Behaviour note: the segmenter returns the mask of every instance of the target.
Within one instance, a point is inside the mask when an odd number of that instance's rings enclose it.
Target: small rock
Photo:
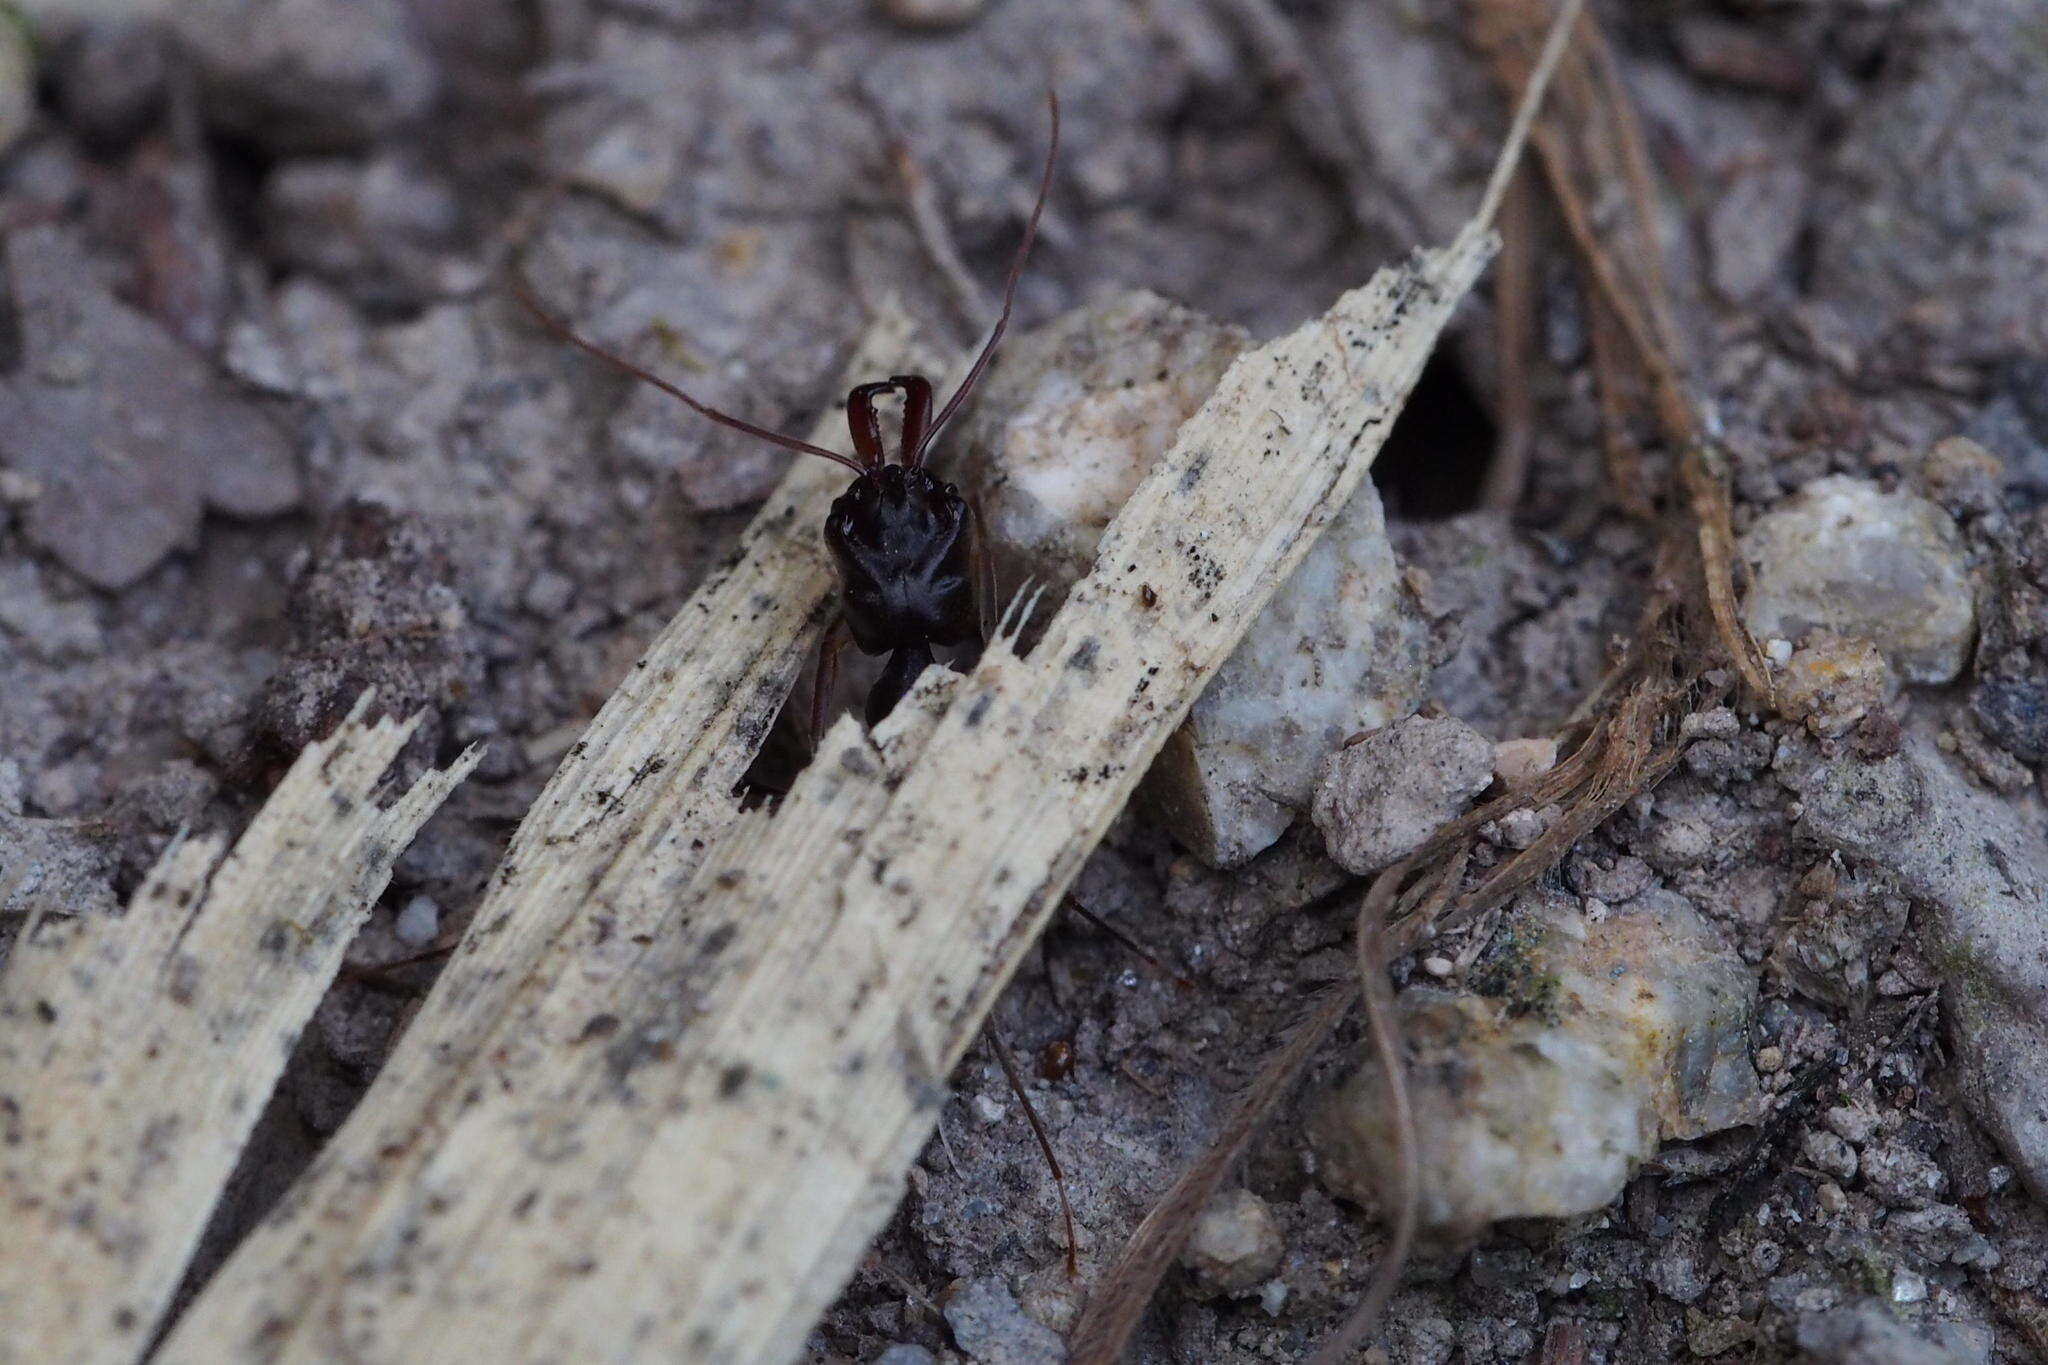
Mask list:
[[[1923,1152],[1902,1141],[1870,1144],[1863,1149],[1860,1162],[1863,1187],[1890,1208],[1921,1209],[1932,1203],[1947,1187],[1946,1176],[1935,1162]]]
[[[1850,1307],[1802,1315],[1796,1329],[1796,1343],[1814,1365],[1981,1365],[1989,1355],[1969,1350],[1962,1337],[1968,1330],[1960,1324],[1930,1323],[1926,1329],[1937,1341],[1922,1336],[1880,1299],[1867,1299]]]
[[[1823,1131],[1809,1131],[1802,1139],[1802,1150],[1807,1160],[1817,1169],[1844,1181],[1852,1180],[1858,1172],[1859,1160],[1857,1152],[1849,1143],[1834,1133]]]
[[[433,899],[425,895],[415,895],[405,906],[396,918],[394,932],[400,941],[410,947],[419,948],[431,943],[438,936],[440,924],[440,907]]]
[[[1251,627],[1155,762],[1140,792],[1145,807],[1187,848],[1213,867],[1239,867],[1278,840],[1311,801],[1321,761],[1345,736],[1411,714],[1425,695],[1436,640],[1393,556],[1376,491],[1362,485]],[[1071,313],[1017,340],[982,390],[966,435],[962,477],[979,501],[1003,583],[1038,580],[1059,595],[1091,567],[1101,533],[1247,343],[1244,333],[1140,291]],[[1163,582],[1132,586],[1135,608],[1186,586]]]
[[[1502,741],[1494,746],[1494,775],[1504,788],[1511,791],[1525,789],[1556,765],[1557,747],[1555,738],[1539,737]]]
[[[92,284],[94,269],[78,244],[53,225],[18,231],[7,240],[6,253],[26,363],[0,383],[0,431],[6,431],[8,463],[43,489],[23,514],[29,534],[75,572],[101,588],[129,587],[195,532],[205,506],[243,517],[273,516],[297,504],[302,490],[293,443],[267,413],[228,387],[201,356],[169,335],[156,323]]]
[[[1980,682],[1971,696],[1972,711],[1986,737],[2017,758],[2029,763],[2048,762],[2048,676],[2026,676],[2010,678],[1992,678]]]
[[[165,34],[157,24],[114,17],[110,10],[106,19],[84,23],[56,47],[52,81],[55,97],[67,124],[92,143],[105,148],[122,148],[143,135],[161,118],[172,65]]]
[[[1538,902],[1510,917],[1515,948],[1484,963],[1471,975],[1489,977],[1496,1001],[1414,985],[1399,998],[1403,1034],[1414,1057],[1409,1082],[1421,1132],[1420,1215],[1427,1229],[1451,1235],[1469,1234],[1500,1218],[1567,1216],[1600,1208],[1617,1196],[1631,1171],[1666,1139],[1693,1138],[1756,1119],[1762,1102],[1747,1046],[1757,984],[1748,970],[1682,897],[1660,892],[1594,925],[1565,908]],[[1377,1067],[1366,1066],[1315,1107],[1308,1127],[1320,1178],[1335,1195],[1373,1204],[1394,1149]]]
[[[558,618],[567,610],[575,595],[575,584],[566,576],[551,570],[543,570],[531,580],[523,597],[523,604],[536,615],[546,619]]]
[[[1463,811],[1470,798],[1486,788],[1493,778],[1493,746],[1480,734],[1455,719],[1412,717],[1374,732],[1329,757],[1315,795],[1313,814],[1332,858],[1353,873],[1363,874],[1378,870],[1415,851],[1434,830]]]
[[[1521,808],[1508,812],[1496,823],[1500,841],[1505,847],[1517,850],[1525,850],[1533,846],[1554,822],[1560,812],[1556,806],[1549,805],[1539,808]]]
[[[1659,1292],[1679,1303],[1690,1304],[1697,1302],[1706,1292],[1710,1279],[1704,1253],[1697,1243],[1683,1238],[1671,1238],[1659,1249],[1649,1267],[1648,1276]]]
[[[28,818],[0,810],[0,915],[24,916],[36,913],[57,917],[114,914],[119,906],[110,883],[118,863],[112,843],[101,832],[102,822]]]
[[[1868,1105],[1836,1105],[1829,1108],[1822,1117],[1827,1130],[1858,1146],[1868,1143],[1876,1132],[1878,1115]]]
[[[964,481],[978,495],[1003,582],[1017,583],[1032,575],[1062,590],[1090,569],[1101,534],[1248,342],[1247,334],[1141,290],[1069,314],[1016,338],[982,388],[961,442]]]
[[[1564,865],[1564,878],[1567,885],[1582,896],[1596,898],[1612,906],[1627,901],[1656,885],[1656,875],[1647,863],[1634,856],[1581,848],[1570,855]]]
[[[1060,1365],[1066,1358],[1065,1346],[1058,1334],[1024,1313],[1004,1281],[995,1275],[954,1283],[945,1294],[940,1305],[956,1344],[976,1361],[986,1365]]]
[[[1864,639],[1842,639],[1826,633],[1818,634],[1790,656],[1776,681],[1778,709],[1786,716],[1801,720],[1813,734],[1836,738],[1849,732],[1866,715],[1882,706],[1893,689],[1891,675],[1877,646]]]
[[[57,571],[43,572],[34,561],[24,558],[10,562],[0,562],[0,639],[10,639],[25,653],[51,663],[62,663],[96,655],[106,646],[94,601],[64,598],[52,592],[48,579],[62,577]]]
[[[886,1348],[875,1358],[874,1365],[937,1365],[937,1357],[925,1347],[909,1344],[895,1344]]]
[[[1026,1315],[1063,1336],[1073,1330],[1085,1305],[1085,1297],[1081,1283],[1069,1277],[1063,1260],[1056,1260],[1025,1275],[1016,1292],[1020,1306]]]
[[[606,197],[632,213],[651,215],[663,206],[683,169],[672,131],[664,127],[642,107],[621,112],[602,132],[581,141],[567,179]]]
[[[1808,221],[1810,172],[1794,158],[1759,158],[1740,171],[1717,194],[1707,215],[1706,236],[1714,285],[1724,298],[1737,302],[1757,296],[1780,276]]]
[[[481,689],[483,665],[479,638],[462,599],[450,584],[454,569],[423,521],[364,503],[343,508],[306,572],[294,583],[287,611],[293,646],[283,663],[264,684],[252,708],[253,738],[265,757],[287,762],[314,740],[323,738],[366,690],[374,689],[379,710],[394,716],[424,715],[401,759],[401,769],[421,768],[436,753],[444,732],[444,713],[458,708]]]
[[[1433,635],[1400,578],[1376,491],[1367,482],[1336,517],[1224,663],[1156,760],[1141,790],[1147,805],[1180,842],[1213,867],[1239,867],[1279,839],[1313,798],[1322,761],[1348,734],[1383,726],[1412,713],[1426,695]]]
[[[466,291],[478,283],[480,266],[469,256],[466,220],[454,188],[442,175],[413,156],[389,154],[367,160],[299,158],[285,163],[267,179],[260,207],[268,242],[281,263],[343,285],[365,301],[382,307],[412,309],[427,301]]]
[[[404,0],[222,0],[204,5],[172,6],[163,11],[196,69],[212,121],[275,152],[340,151],[364,146],[423,116],[441,91],[441,74],[418,36]]]
[[[1754,1340],[1757,1333],[1756,1325],[1739,1317],[1717,1318],[1690,1307],[1686,1312],[1687,1346],[1692,1355],[1702,1358],[1720,1357]]]
[[[228,327],[221,361],[231,374],[250,387],[274,394],[291,395],[301,392],[303,379],[294,360],[271,331],[259,324],[245,319],[234,322]]]
[[[1997,510],[2001,506],[2005,469],[1998,457],[1974,440],[1959,435],[1937,443],[1923,462],[1922,477],[1931,497],[1954,513],[1965,516],[1981,516]]]
[[[886,18],[905,27],[923,30],[937,30],[961,27],[978,18],[984,9],[985,0],[880,0],[879,8]]]
[[[1872,885],[1862,878],[1853,878],[1832,894],[1809,902],[1797,915],[1788,915],[1770,955],[1773,967],[1801,993],[1817,1001],[1857,1010],[1868,1006],[1873,992],[1872,957],[1880,957],[1906,928],[1910,903],[1889,887]]]
[[[1240,1188],[1217,1195],[1198,1217],[1182,1259],[1192,1278],[1196,1292],[1203,1297],[1251,1292],[1276,1272],[1285,1248],[1279,1227],[1267,1203],[1253,1192]]]
[[[1940,969],[1943,1008],[1953,1047],[1952,1077],[1966,1108],[1984,1125],[2039,1197],[2048,1197],[2048,1041],[2048,917],[2041,912],[2048,885],[2048,858],[2033,822],[2016,812],[2010,800],[1972,786],[1923,734],[1915,733],[1892,755],[1874,762],[1827,761],[1810,754],[1789,753],[1776,773],[1802,800],[1801,831],[1825,846],[1883,868],[1897,877],[1903,891],[1931,912],[1917,915],[1921,958]]]
[[[1653,864],[1661,870],[1672,871],[1693,867],[1707,860],[1717,844],[1715,833],[1706,821],[1695,818],[1674,818],[1659,821],[1650,832],[1644,850]]]
[[[1865,480],[1839,475],[1816,480],[1758,520],[1741,538],[1741,552],[1753,572],[1752,587],[1743,604],[1744,623],[1756,638],[1798,641],[1817,630],[1873,641],[1900,677],[1913,683],[1944,684],[1960,673],[1975,633],[1975,611],[1970,578],[1958,531],[1948,515],[1928,500],[1904,491],[1887,493]]]

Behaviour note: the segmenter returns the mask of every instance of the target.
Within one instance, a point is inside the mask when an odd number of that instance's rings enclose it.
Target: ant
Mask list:
[[[810,715],[813,747],[822,736],[825,708],[837,682],[837,656],[843,630],[863,653],[889,657],[866,700],[865,720],[871,728],[886,717],[935,659],[933,648],[980,650],[986,641],[974,584],[989,562],[978,519],[955,485],[942,481],[924,466],[927,452],[980,380],[1007,328],[1018,282],[1036,235],[1051,185],[1060,132],[1058,95],[1049,90],[1050,138],[1036,201],[1008,274],[1000,314],[971,368],[934,418],[932,383],[921,375],[898,375],[853,387],[845,403],[855,458],[763,428],[699,402],[681,388],[584,338],[547,312],[515,282],[512,292],[543,326],[570,344],[677,399],[702,416],[788,450],[828,459],[854,472],[854,481],[831,505],[823,534],[839,586],[840,608],[820,644]],[[887,463],[876,399],[893,390],[904,400],[897,464]]]
[[[1060,112],[1056,92],[1048,90],[1050,136],[1036,200],[1008,273],[1000,313],[969,371],[934,417],[934,386],[922,375],[899,375],[851,388],[846,407],[854,458],[759,426],[703,404],[676,385],[584,338],[548,312],[514,279],[514,296],[547,330],[579,349],[664,392],[706,418],[782,448],[830,460],[852,471],[855,479],[830,507],[823,535],[839,587],[840,608],[820,644],[810,712],[812,747],[822,738],[827,704],[835,689],[842,632],[865,654],[889,656],[866,701],[864,718],[870,729],[886,718],[935,659],[933,649],[971,649],[976,656],[986,643],[981,608],[994,605],[980,520],[954,484],[936,478],[924,463],[932,444],[965,402],[992,360],[1012,315],[1014,295],[1049,196],[1059,142]],[[1066,1231],[1066,1264],[1070,1278],[1079,1274],[1074,1223],[1065,1177],[1006,1046],[991,1027],[987,1037],[1054,1178]],[[902,395],[903,411],[896,464],[887,463],[876,400],[890,391]],[[976,579],[983,579],[982,603],[977,603]]]

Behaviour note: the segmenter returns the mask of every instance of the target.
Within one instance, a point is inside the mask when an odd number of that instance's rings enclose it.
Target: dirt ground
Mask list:
[[[367,684],[394,710],[427,709],[412,769],[486,740],[488,757],[417,840],[298,1051],[210,1233],[195,1285],[348,1116],[477,898],[512,827],[623,671],[732,542],[787,461],[573,356],[522,316],[502,286],[512,266],[592,332],[752,421],[802,431],[875,302],[894,295],[939,342],[974,340],[1029,210],[1050,79],[1065,109],[1064,148],[1041,241],[1017,297],[1023,327],[1140,286],[1269,338],[1418,244],[1444,242],[1471,209],[1507,116],[1464,5],[1447,0],[784,0],[236,0],[93,24],[0,5],[0,848],[29,852],[81,914],[118,904],[177,830],[234,827]],[[2009,960],[2048,898],[2048,22],[2036,0],[1670,0],[1596,7],[1642,119],[1687,376],[1725,460],[1743,542],[1822,477],[1925,499],[1954,582],[1883,569],[1862,608],[1898,676],[1843,724],[1737,708],[1660,787],[1590,835],[1537,892],[1578,912],[1676,894],[1724,937],[1759,989],[1749,1039],[1765,1102],[1755,1123],[1665,1146],[1603,1210],[1510,1221],[1418,1256],[1373,1348],[1393,1362],[2028,1361],[2048,1354],[2048,1130],[1995,1095],[2001,1076],[2048,1074],[2048,975]],[[1350,899],[1308,819],[1245,870],[1212,871],[1132,811],[1098,855],[996,1013],[1069,1178],[1084,1278],[1070,1281],[1052,1180],[988,1044],[969,1057],[895,1220],[811,1340],[812,1361],[1054,1360],[1082,1295],[1313,991],[1353,970]],[[1535,308],[1517,372],[1504,371],[1496,301],[1476,299],[1436,358],[1376,469],[1393,542],[1441,636],[1431,705],[1498,741],[1556,733],[1593,691],[1643,604],[1657,531],[1612,480],[1580,265],[1540,191],[1526,216]],[[1359,1294],[1383,1237],[1373,1217],[1317,1180],[1305,1112],[1364,1056],[1355,1022],[1330,1043],[1241,1171],[1281,1235],[1257,1282],[1224,1291],[1177,1271],[1132,1348],[1144,1362],[1301,1360]],[[1886,803],[1875,785],[1830,824],[1829,784],[1910,763],[1939,766],[1910,821],[2008,822],[2021,838],[1994,855],[2020,909],[1995,922],[1894,838],[1863,839],[1850,816]],[[1951,611],[1968,620],[1954,663],[1901,663],[1890,636]],[[1521,495],[1481,505],[1504,436],[1528,439]],[[1822,581],[1794,538],[1745,585]],[[0,953],[27,894],[0,870]],[[1429,953],[1483,967],[1489,948],[1460,938]],[[1517,844],[1510,829],[1479,844],[1481,868]]]

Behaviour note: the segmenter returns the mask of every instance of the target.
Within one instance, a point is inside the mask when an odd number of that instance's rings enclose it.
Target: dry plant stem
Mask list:
[[[1350,212],[1360,227],[1398,242],[1414,239],[1423,217],[1403,193],[1386,182],[1374,183],[1366,165],[1367,150],[1293,20],[1269,0],[1211,0],[1211,8],[1236,32],[1257,65],[1261,79],[1273,89],[1293,131],[1309,157],[1341,181]]]
[[[903,1173],[931,1132],[948,1073],[977,1035],[987,1010],[1146,767],[1253,618],[1353,493],[1451,313],[1492,253],[1491,235],[1476,225],[1449,247],[1382,274],[1294,333],[1240,357],[1106,533],[1098,560],[1027,659],[1000,638],[962,680],[935,669],[873,739],[842,721],[774,816],[745,816],[704,862],[687,844],[642,839],[606,860],[605,925],[583,922],[562,937],[571,969],[505,1014],[423,1127],[416,1117],[377,1179],[335,1185],[310,1251],[276,1239],[210,1290],[165,1348],[164,1362],[436,1359],[790,1360],[901,1196]],[[708,655],[745,648],[795,662],[773,623],[711,633],[688,610],[679,626]],[[689,649],[677,650],[663,694],[720,696]],[[661,717],[640,716],[609,739],[675,743]],[[295,1281],[285,1312],[266,1302],[272,1269]],[[812,520],[782,531],[815,563]],[[772,606],[792,589],[770,581],[757,588]],[[586,904],[581,876],[561,892]]]
[[[1092,1295],[1069,1346],[1072,1365],[1111,1365],[1120,1358],[1158,1284],[1189,1237],[1194,1221],[1276,1106],[1291,1092],[1304,1066],[1359,999],[1365,976],[1363,970],[1358,979],[1329,989],[1264,1062],[1203,1154],[1156,1203]],[[1433,920],[1461,879],[1470,845],[1461,843],[1433,880],[1425,880],[1426,898],[1420,910],[1404,919],[1393,935],[1382,937],[1381,969],[1428,936]],[[1361,904],[1359,924],[1385,920],[1401,888],[1424,861],[1417,856],[1376,875]]]
[[[985,1031],[992,1050],[1011,1090],[1021,1106],[1040,1151],[1053,1176],[1063,1219],[1065,1235],[1065,1260],[1068,1277],[1073,1280],[1079,1276],[1078,1246],[1075,1223],[1062,1169],[1040,1118],[1030,1100],[1009,1048],[992,1022]]]
[[[1419,1180],[1416,1122],[1408,1090],[1393,994],[1388,982],[1385,943],[1385,907],[1368,894],[1357,922],[1358,961],[1368,1031],[1392,1116],[1395,1145],[1394,1171],[1384,1201],[1392,1216],[1392,1229],[1364,1296],[1337,1333],[1310,1358],[1310,1365],[1345,1365],[1373,1327],[1397,1287],[1416,1235]]]
[[[904,190],[905,203],[918,238],[953,295],[956,306],[972,327],[979,327],[995,312],[986,294],[963,263],[932,182],[907,145],[899,143],[891,148],[892,161]]]
[[[1635,264],[1642,274],[1641,287],[1649,320],[1664,354],[1672,359],[1675,370],[1684,355],[1679,334],[1671,315],[1670,289],[1656,230],[1654,179],[1639,119],[1610,44],[1590,14],[1580,19],[1579,37],[1605,101],[1641,241],[1641,250],[1635,254]]]
[[[1624,343],[1611,309],[1598,297],[1589,301],[1589,336],[1596,391],[1602,420],[1602,448],[1615,501],[1626,513],[1648,520],[1656,514],[1654,506],[1645,486],[1640,447],[1628,425],[1637,397],[1625,378],[1622,351]]]
[[[1531,362],[1535,344],[1535,274],[1533,193],[1526,170],[1515,176],[1501,205],[1502,250],[1496,273],[1496,321],[1499,376],[1499,440],[1482,489],[1481,506],[1506,512],[1519,505],[1524,491],[1534,432],[1534,402],[1531,386]]]
[[[1065,907],[1102,931],[1147,965],[1161,978],[1170,981],[1179,991],[1193,990],[1193,982],[1185,975],[1172,968],[1150,950],[1116,925],[1070,896],[1065,900]]]
[[[1551,868],[1573,844],[1670,771],[1681,751],[1679,747],[1651,748],[1656,718],[1668,709],[1677,691],[1645,684],[1626,695],[1611,715],[1596,724],[1583,744],[1525,792],[1504,794],[1438,831],[1414,856],[1377,877],[1361,911],[1361,926],[1384,918],[1390,909],[1419,892],[1418,905],[1386,929],[1379,955],[1381,966],[1420,947],[1438,932],[1458,927],[1511,897]],[[1155,1289],[1192,1229],[1192,1222],[1250,1140],[1289,1091],[1314,1052],[1349,1012],[1360,991],[1356,984],[1330,990],[1265,1063],[1210,1145],[1153,1208],[1092,1296],[1072,1342],[1073,1365],[1109,1365],[1119,1359]],[[1459,893],[1475,830],[1519,807],[1564,803],[1566,810],[1539,839],[1468,892]],[[1400,1262],[1388,1255],[1375,1273],[1398,1280]],[[1370,1290],[1360,1309],[1372,1308],[1362,1332],[1385,1303]],[[1396,892],[1420,870],[1434,870],[1397,901]]]
[[[1767,704],[1773,688],[1757,647],[1740,624],[1734,590],[1733,543],[1724,471],[1706,436],[1681,374],[1667,286],[1657,242],[1650,172],[1637,119],[1606,41],[1589,15],[1580,25],[1581,49],[1558,72],[1567,117],[1540,123],[1531,135],[1568,230],[1595,285],[1595,310],[1604,305],[1631,345],[1649,388],[1652,409],[1675,458],[1680,494],[1697,557],[1693,585],[1712,625],[1712,639],[1701,652],[1726,656],[1752,697]],[[1476,19],[1479,41],[1493,53],[1497,74],[1512,96],[1527,85],[1519,52],[1540,21],[1540,10],[1528,0],[1484,0]],[[1588,206],[1608,184],[1617,182],[1626,190],[1627,211],[1614,225],[1615,248],[1601,239]]]
[[[528,1042],[570,1023],[549,1007],[575,1009],[578,1026],[595,1011],[574,995],[551,999],[565,985],[579,983],[598,998],[669,908],[669,895],[738,816],[732,793],[830,615],[833,580],[815,529],[844,485],[843,474],[817,460],[800,460],[745,533],[732,557],[711,576],[631,670],[566,758],[520,826],[457,950],[364,1100],[277,1212],[249,1236],[176,1326],[160,1358],[215,1362],[239,1357],[223,1342],[257,1343],[276,1323],[303,1324],[314,1302],[342,1281],[358,1235],[386,1196],[403,1197],[469,1092],[493,1083],[500,1057],[523,1055]],[[878,315],[847,365],[854,378],[934,366],[912,342],[909,319],[893,309]],[[835,410],[818,423],[816,438],[833,441],[845,424]]]
[[[340,968],[343,954],[413,835],[481,756],[473,749],[445,771],[429,772],[388,808],[373,801],[381,780],[413,732],[416,721],[364,723],[367,697],[331,737],[306,748],[229,854],[215,838],[182,839],[167,849],[122,916],[63,920],[19,940],[0,980],[0,1203],[10,1219],[0,1267],[0,1362],[116,1363],[140,1360],[243,1146],[306,1022]]]
[[[1191,1230],[1193,1220],[1243,1146],[1290,1087],[1311,1054],[1349,1010],[1359,987],[1333,989],[1262,1070],[1251,1092],[1233,1113],[1221,1136],[1148,1215],[1091,1298],[1069,1346],[1074,1365],[1108,1365],[1118,1359],[1161,1278]],[[1552,73],[1558,68],[1584,0],[1563,0],[1528,82],[1476,212],[1460,239],[1492,222],[1508,190]],[[1440,856],[1451,847],[1464,849],[1470,830],[1461,823],[1457,833],[1440,833],[1424,850],[1381,876],[1368,895],[1360,916],[1383,919],[1401,880],[1429,857]],[[1446,890],[1463,870],[1464,858],[1460,852],[1444,882]],[[1383,1266],[1390,1280],[1398,1277],[1400,1265],[1394,1257]],[[1390,1054],[1398,1055],[1398,1041],[1390,1038]],[[1525,874],[1532,879],[1543,869],[1534,867]],[[1461,907],[1465,915],[1476,912],[1470,903]],[[1391,1283],[1375,1291],[1391,1294]],[[1373,1306],[1371,1292],[1362,1308]]]
[[[1162,1195],[1129,1239],[1117,1261],[1098,1283],[1069,1343],[1069,1365],[1113,1365],[1124,1358],[1125,1348],[1156,1289],[1191,1234],[1194,1221],[1275,1107],[1284,1099],[1315,1052],[1350,1011],[1360,995],[1360,982],[1352,981],[1331,987],[1268,1057],[1202,1155]],[[1382,874],[1366,900],[1369,908],[1383,883],[1388,888],[1381,903],[1390,898],[1398,869]]]

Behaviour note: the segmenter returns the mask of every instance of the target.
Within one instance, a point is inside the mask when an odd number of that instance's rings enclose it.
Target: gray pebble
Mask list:
[[[983,1365],[1058,1365],[1066,1359],[1064,1343],[1054,1331],[1025,1314],[1001,1276],[987,1276],[954,1284],[941,1307],[957,1346]]]
[[[1365,874],[1391,864],[1419,847],[1437,827],[1462,812],[1469,798],[1488,787],[1493,777],[1493,744],[1458,720],[1415,717],[1390,725],[1335,753],[1326,764],[1312,810],[1332,858],[1354,873]]]

